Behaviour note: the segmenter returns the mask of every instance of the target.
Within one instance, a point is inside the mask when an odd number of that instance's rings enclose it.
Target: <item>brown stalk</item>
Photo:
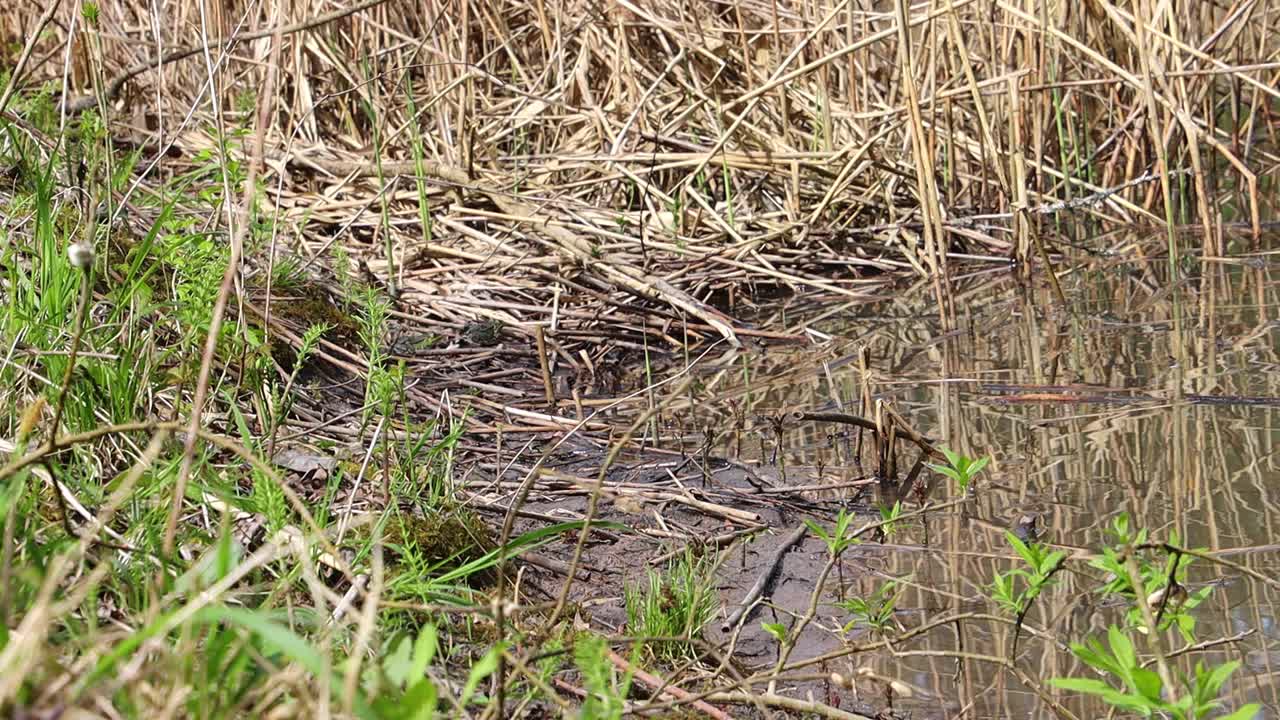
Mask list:
[[[195,455],[195,446],[201,424],[215,356],[221,333],[223,318],[232,288],[238,275],[255,196],[258,170],[262,162],[269,111],[274,101],[275,65],[267,75],[267,83],[259,100],[253,154],[245,178],[239,212],[231,229],[230,254],[213,308],[204,346],[192,404],[191,416],[184,445],[183,456],[174,488],[172,505],[165,528],[162,549],[166,556],[173,552],[178,523]],[[278,33],[273,42],[278,44],[280,40]]]

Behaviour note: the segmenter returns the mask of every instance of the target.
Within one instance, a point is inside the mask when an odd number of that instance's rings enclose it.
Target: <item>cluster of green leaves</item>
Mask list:
[[[1182,720],[1196,720],[1207,717],[1221,707],[1219,696],[1225,683],[1240,665],[1238,661],[1227,662],[1210,669],[1197,662],[1193,676],[1178,678],[1185,691],[1174,703],[1165,699],[1164,683],[1160,675],[1141,662],[1129,637],[1119,628],[1111,626],[1108,633],[1108,647],[1104,647],[1097,639],[1089,639],[1085,644],[1073,643],[1071,649],[1074,655],[1091,667],[1117,680],[1123,689],[1116,689],[1103,680],[1092,678],[1057,678],[1052,681],[1053,686],[1097,696],[1117,709],[1138,713],[1145,717],[1161,716]],[[1257,715],[1260,706],[1250,703],[1218,720],[1249,720]]]
[[[897,601],[901,594],[896,580],[889,580],[865,597],[852,597],[836,604],[852,614],[853,618],[844,628],[847,633],[860,624],[882,634],[892,628]],[[810,519],[805,519],[806,527],[824,542],[831,557],[836,558],[848,548],[861,542],[851,528],[855,515],[842,507],[831,530]],[[902,505],[900,501],[891,506],[881,505],[879,511],[882,524],[878,528],[887,538],[896,532],[898,519],[902,513]],[[766,630],[782,641],[786,634],[784,626],[777,624],[762,624]]]
[[[1219,692],[1240,663],[1230,662],[1208,669],[1198,663],[1193,676],[1178,678],[1185,691],[1172,701],[1164,699],[1165,692],[1173,693],[1176,688],[1165,688],[1159,675],[1140,664],[1131,642],[1123,630],[1113,626],[1109,630],[1109,650],[1095,639],[1071,644],[1072,652],[1086,664],[1113,677],[1124,689],[1116,689],[1103,680],[1091,678],[1057,678],[1052,682],[1059,687],[1095,695],[1118,709],[1187,720],[1206,717],[1220,707]],[[1109,531],[1114,542],[1089,564],[1107,573],[1107,580],[1098,591],[1105,596],[1119,597],[1127,602],[1126,627],[1149,634],[1141,604],[1159,600],[1157,633],[1175,627],[1188,643],[1194,642],[1195,618],[1190,612],[1211,594],[1210,586],[1189,594],[1184,590],[1187,568],[1194,558],[1184,553],[1173,552],[1160,563],[1137,555],[1141,587],[1134,588],[1126,563],[1134,548],[1147,543],[1147,530],[1132,531],[1128,515],[1123,513],[1115,518]],[[1036,598],[1052,584],[1053,575],[1062,569],[1067,555],[1034,542],[1025,542],[1009,531],[1004,535],[1026,566],[995,575],[991,588],[991,598],[1017,619],[1014,638],[1014,652],[1020,623]],[[988,457],[976,460],[943,448],[949,465],[930,467],[954,480],[962,495],[971,493],[973,477],[987,465]],[[1248,705],[1225,717],[1230,720],[1242,720],[1255,716],[1258,706]],[[865,601],[855,606],[864,615],[871,609]],[[1176,533],[1171,539],[1171,546],[1180,545]]]
[[[1001,573],[995,573],[991,591],[993,599],[1010,613],[1021,617],[1045,588],[1051,585],[1053,575],[1061,569],[1067,553],[1059,550],[1052,551],[1042,544],[1022,541],[1013,532],[1005,531],[1006,539],[1026,565]]]
[[[1175,553],[1161,562],[1154,561],[1142,554],[1136,554],[1141,589],[1134,588],[1125,564],[1132,547],[1145,545],[1149,539],[1146,529],[1132,530],[1128,513],[1121,513],[1114,518],[1108,532],[1114,544],[1103,548],[1101,555],[1089,562],[1091,566],[1106,573],[1107,580],[1098,591],[1105,596],[1118,597],[1126,601],[1130,607],[1126,615],[1126,626],[1143,633],[1149,632],[1142,613],[1137,603],[1164,593],[1169,596],[1159,616],[1160,633],[1174,626],[1186,642],[1193,643],[1196,621],[1192,611],[1209,597],[1213,586],[1206,586],[1190,593],[1184,592],[1188,569],[1195,557],[1182,553]],[[1179,546],[1181,540],[1175,531],[1170,538],[1170,545]]]
[[[393,494],[405,504],[414,504],[429,512],[446,506],[454,500],[454,488],[451,480],[455,450],[462,437],[465,425],[463,420],[454,421],[444,435],[436,443],[429,440],[436,435],[436,425],[432,423],[419,424],[413,422],[406,411],[401,422],[411,431],[402,434],[395,447],[391,487]]]
[[[440,644],[436,626],[428,624],[421,629],[415,638],[408,634],[393,637],[382,654],[380,667],[370,668],[365,677],[365,689],[377,691],[369,694],[374,699],[371,707],[379,720],[430,720],[436,716],[441,689],[428,672],[437,654]],[[465,710],[472,703],[485,704],[489,699],[478,693],[481,683],[497,670],[500,657],[505,648],[504,643],[495,643],[470,665],[465,683],[455,698],[450,698],[449,706]]]
[[[390,357],[384,345],[387,335],[390,307],[390,302],[374,288],[365,288],[362,296],[359,335],[368,355],[368,376],[366,380],[366,394],[362,424],[366,425],[374,414],[384,417],[389,417],[397,400],[402,399],[404,372],[403,362],[389,366]]]
[[[1051,585],[1054,574],[1063,568],[1066,555],[1065,551],[1050,551],[1043,545],[1033,542],[1024,542],[1011,532],[1005,531],[1005,538],[1025,563],[1025,567],[1019,567],[1003,573],[995,572],[991,592],[992,598],[1004,609],[1015,617],[1013,640],[1010,655],[1016,657],[1018,640],[1024,617],[1044,589]]]
[[[1161,675],[1149,668],[1150,662],[1141,662],[1128,633],[1150,634],[1141,603],[1157,614],[1158,633],[1174,627],[1188,644],[1194,643],[1195,618],[1189,611],[1207,599],[1213,589],[1206,587],[1188,595],[1183,588],[1188,566],[1194,558],[1175,551],[1161,561],[1152,561],[1138,550],[1149,542],[1146,529],[1133,529],[1127,512],[1114,517],[1108,533],[1113,541],[1089,565],[1108,574],[1098,592],[1104,596],[1123,600],[1127,606],[1125,627],[1109,626],[1107,647],[1094,637],[1070,646],[1072,653],[1084,663],[1110,677],[1119,688],[1098,678],[1056,678],[1052,682],[1055,686],[1097,696],[1117,709],[1139,713],[1146,717],[1158,716],[1186,720],[1209,717],[1221,707],[1219,696],[1224,685],[1241,663],[1233,661],[1208,668],[1197,662],[1193,674],[1189,676],[1170,668],[1179,687],[1166,687]],[[1245,705],[1220,720],[1245,720],[1258,714],[1258,705]],[[1134,588],[1128,565],[1130,558],[1134,560],[1142,587]],[[1170,544],[1175,547],[1179,544],[1175,533]]]
[[[855,516],[846,509],[841,507],[831,532],[811,519],[806,518],[804,522],[811,532],[824,541],[832,557],[837,557],[847,548],[860,542],[856,536],[849,531]]]
[[[973,459],[944,447],[940,449],[948,461],[948,465],[929,464],[930,468],[954,480],[962,495],[969,494],[973,479],[989,462],[990,458]]]
[[[885,539],[892,537],[896,532],[898,527],[898,518],[900,518],[903,510],[901,501],[899,500],[892,506],[881,504],[878,508],[882,523],[879,529],[882,538]]]
[[[625,700],[630,691],[633,675],[632,668],[636,667],[636,663],[641,645],[637,643],[636,650],[626,671],[620,674],[609,658],[609,647],[604,638],[597,635],[583,633],[574,642],[574,660],[583,680],[583,684],[587,692],[579,711],[579,720],[621,720],[625,710]]]
[[[872,632],[884,635],[894,628],[894,620],[897,602],[901,595],[898,580],[892,579],[882,584],[867,596],[850,598],[836,604],[852,614],[853,619],[842,629],[847,633],[859,625],[867,626]]]

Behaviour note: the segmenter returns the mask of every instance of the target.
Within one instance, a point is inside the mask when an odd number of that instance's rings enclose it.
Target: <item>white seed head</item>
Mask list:
[[[91,244],[79,242],[69,244],[68,251],[68,255],[71,265],[79,269],[83,269],[91,266],[94,260],[94,250]]]

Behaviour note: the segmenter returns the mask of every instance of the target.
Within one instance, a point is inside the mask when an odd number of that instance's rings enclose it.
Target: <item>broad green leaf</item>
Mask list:
[[[410,685],[414,679],[410,671],[412,662],[409,636],[400,636],[393,641],[388,652],[382,657],[381,663],[382,669],[386,676],[394,685],[398,689],[402,689]]]
[[[411,720],[430,720],[434,717],[438,701],[436,688],[433,682],[427,678],[423,678],[413,685],[404,696],[401,705],[406,712],[405,716]]]
[[[1162,702],[1162,681],[1156,672],[1143,668],[1134,668],[1131,672],[1130,682],[1133,690],[1143,697],[1157,704]]]
[[[438,648],[438,639],[436,627],[429,623],[422,628],[415,642],[413,650],[413,658],[409,676],[412,683],[424,677],[426,670],[430,665]]]
[[[1175,619],[1176,626],[1184,640],[1189,644],[1194,643],[1194,631],[1196,623],[1195,617],[1182,611],[1179,611]]]
[[[249,609],[220,606],[212,606],[201,609],[193,617],[194,621],[201,624],[211,624],[221,622],[241,627],[258,635],[262,640],[317,677],[321,677],[329,673],[323,655],[304,639],[292,630],[277,623],[269,618],[263,613]]]
[[[1140,711],[1150,715],[1156,708],[1144,698],[1138,696],[1126,694],[1116,690],[1100,680],[1081,678],[1056,678],[1050,681],[1051,685],[1064,689],[1099,696],[1106,702],[1116,707]]]
[[[1041,567],[1042,574],[1046,575],[1057,568],[1065,559],[1067,555],[1065,551],[1055,551],[1050,553],[1047,557],[1042,560]]]
[[[952,468],[938,465],[929,465],[930,468],[958,482],[961,482],[961,475]]]
[[[1220,665],[1216,666],[1201,678],[1199,684],[1206,692],[1209,697],[1216,697],[1223,686],[1235,670],[1241,666],[1240,661],[1230,661]]]
[[[941,449],[949,464],[954,467],[958,466],[963,457],[960,454],[955,452],[948,448],[941,448]]]
[[[1097,695],[1114,692],[1114,689],[1101,680],[1082,678],[1055,678],[1050,681],[1050,685],[1066,690]]]
[[[1257,704],[1250,704],[1242,707],[1228,715],[1218,718],[1218,720],[1252,720],[1257,717],[1262,707]]]
[[[478,661],[473,664],[459,700],[459,706],[465,707],[481,682],[497,670],[499,658],[503,649],[503,643],[491,647]]]
[[[1136,654],[1129,638],[1116,626],[1112,625],[1108,632],[1108,641],[1112,651],[1121,668],[1127,671],[1137,666]]]
[[[1113,675],[1123,677],[1124,671],[1104,649],[1096,639],[1089,638],[1087,644],[1071,643],[1071,650],[1079,659],[1094,668]]]
[[[804,522],[813,533],[830,545],[832,537],[823,527],[811,519],[805,518]]]
[[[1036,554],[1011,531],[1006,530],[1005,535],[1006,539],[1009,543],[1028,565],[1034,567],[1038,566]]]

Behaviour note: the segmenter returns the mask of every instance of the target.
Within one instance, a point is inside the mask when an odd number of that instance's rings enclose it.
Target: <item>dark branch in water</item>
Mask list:
[[[878,434],[881,430],[874,421],[858,416],[846,413],[836,412],[815,412],[795,411],[790,416],[793,421],[801,422],[805,421],[828,422],[850,425],[862,428]],[[886,407],[888,412],[894,423],[898,433],[918,446],[927,454],[939,459],[945,459],[942,453],[938,450],[933,442],[909,426],[897,413]]]
[[[726,618],[721,627],[724,632],[733,628],[753,610],[765,590],[776,575],[786,554],[798,543],[802,540],[807,531],[807,526],[802,523],[780,543],[769,563],[746,594],[736,610]]]

